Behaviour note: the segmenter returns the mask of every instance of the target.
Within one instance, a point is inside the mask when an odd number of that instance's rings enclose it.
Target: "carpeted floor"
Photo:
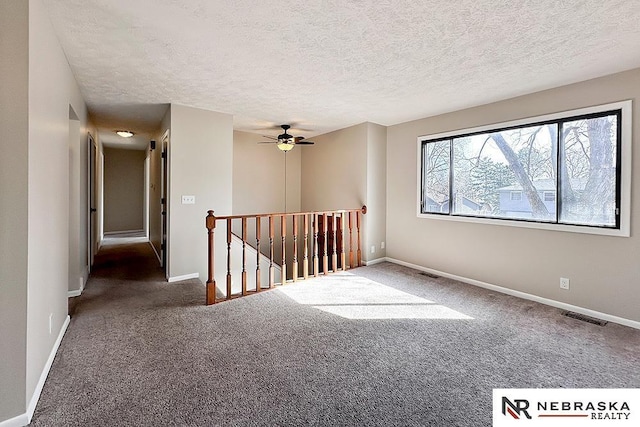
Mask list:
[[[33,426],[282,426],[305,425],[352,426],[491,426],[492,389],[541,387],[640,388],[640,331],[610,323],[602,327],[561,316],[560,310],[441,278],[428,278],[408,268],[386,263],[308,281],[214,306],[204,306],[204,287],[196,280],[166,284],[150,246],[145,243],[103,246],[84,294],[76,299],[72,319],[51,370],[32,421]]]

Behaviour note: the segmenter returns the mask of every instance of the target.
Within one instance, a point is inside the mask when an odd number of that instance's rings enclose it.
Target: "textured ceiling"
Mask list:
[[[257,2],[253,0],[216,1],[196,0],[43,0],[96,124],[102,128],[125,127],[144,133],[156,129],[169,102],[233,114],[235,129],[277,135],[277,130],[263,130],[276,124],[293,122],[308,137],[366,121],[389,125],[490,102],[608,74],[640,66],[640,0],[405,0],[284,0]]]

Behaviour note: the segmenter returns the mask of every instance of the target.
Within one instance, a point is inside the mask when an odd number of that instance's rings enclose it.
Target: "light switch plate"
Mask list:
[[[182,204],[195,204],[195,196],[193,195],[183,195],[181,201],[182,199]]]

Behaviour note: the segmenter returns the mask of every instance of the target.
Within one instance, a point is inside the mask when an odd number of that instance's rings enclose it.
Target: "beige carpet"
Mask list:
[[[557,309],[444,279],[430,279],[408,268],[386,263],[321,278],[213,306],[204,306],[205,288],[196,280],[167,284],[149,245],[145,243],[105,246],[96,259],[96,265],[83,295],[78,298],[74,315],[46,383],[33,420],[33,426],[271,426],[310,425],[391,426],[490,426],[492,388],[563,387],[640,387],[640,331],[610,323],[603,327],[564,317]]]

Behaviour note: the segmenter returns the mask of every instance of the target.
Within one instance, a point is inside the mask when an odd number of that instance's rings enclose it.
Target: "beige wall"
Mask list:
[[[325,210],[349,208],[358,208],[366,202],[367,156],[367,142],[368,132],[366,123],[361,124],[312,138],[316,144],[305,148],[302,154],[302,185],[301,202],[303,210]]]
[[[369,212],[363,217],[362,228],[362,258],[368,261],[383,257],[385,252],[379,248],[385,237],[386,171],[386,128],[372,123],[364,123],[312,138],[317,143],[302,153],[302,186],[301,197],[303,210],[354,209],[366,204]],[[370,252],[373,245],[375,252]]]
[[[628,99],[637,100],[640,95],[640,68],[631,71],[541,92],[483,106],[388,127],[387,150],[387,256],[402,261],[561,302],[640,322],[640,262],[640,239],[636,231],[640,226],[640,185],[632,187],[632,204],[631,237],[626,238],[481,224],[444,221],[416,218],[417,172],[417,136],[432,134],[501,122]],[[633,183],[638,184],[637,176],[640,165],[640,150],[633,151]],[[633,123],[634,140],[640,133],[637,102],[634,102]],[[571,291],[559,290],[559,277],[571,278]]]
[[[172,279],[198,274],[201,280],[205,281],[207,276],[207,235],[205,225],[206,210],[214,209],[217,215],[228,215],[232,213],[233,124],[233,116],[180,105],[172,104],[170,118],[169,177],[169,246],[168,250],[169,264],[168,277]],[[196,204],[181,204],[182,195],[196,196]]]
[[[257,144],[268,139],[256,134],[236,131],[232,134],[234,139],[233,152],[233,215],[269,212],[283,212],[285,208],[285,193],[284,189],[285,171],[285,154],[273,144]],[[286,211],[291,212],[300,211],[301,153],[309,149],[313,150],[314,146],[298,146],[286,154],[286,176],[287,180],[286,191]]]
[[[83,247],[78,238],[73,240],[74,248],[70,251],[70,225],[81,227],[82,185],[69,179],[79,179],[84,169],[75,161],[83,155],[81,149],[71,142],[74,134],[78,139],[87,129],[87,111],[75,81],[40,0],[10,0],[0,3],[0,50],[3,60],[0,66],[2,90],[0,101],[0,143],[6,155],[0,159],[1,190],[3,195],[0,255],[1,315],[0,329],[2,343],[0,373],[0,422],[11,419],[16,423],[26,423],[39,395],[50,357],[67,318],[67,299],[70,265],[80,269]],[[70,122],[70,106],[74,112],[74,120]]]
[[[77,113],[82,128],[87,129],[87,111],[66,59],[47,16],[46,10],[40,0],[29,0],[29,85],[28,218],[27,352],[26,392],[29,410],[33,409],[44,370],[59,333],[67,318],[67,301],[69,261],[69,106]]]
[[[104,151],[105,160],[104,177],[104,233],[126,231],[143,230],[144,200],[144,162],[147,152],[140,150],[119,149],[107,147]]]
[[[0,4],[0,82],[0,148],[3,154],[0,158],[0,192],[2,199],[0,206],[0,406],[0,422],[17,416],[25,412],[27,399],[26,386],[27,279],[28,235],[27,219],[28,199],[28,58],[28,2],[21,0],[3,0]]]
[[[382,247],[386,240],[386,206],[387,202],[386,169],[387,151],[386,147],[387,141],[387,129],[383,126],[371,123],[367,123],[368,134],[367,139],[367,196],[366,203],[368,211],[365,217],[365,224],[364,247],[368,254],[367,260],[382,258],[386,256],[386,247]],[[371,253],[371,246],[375,247],[375,253]]]

